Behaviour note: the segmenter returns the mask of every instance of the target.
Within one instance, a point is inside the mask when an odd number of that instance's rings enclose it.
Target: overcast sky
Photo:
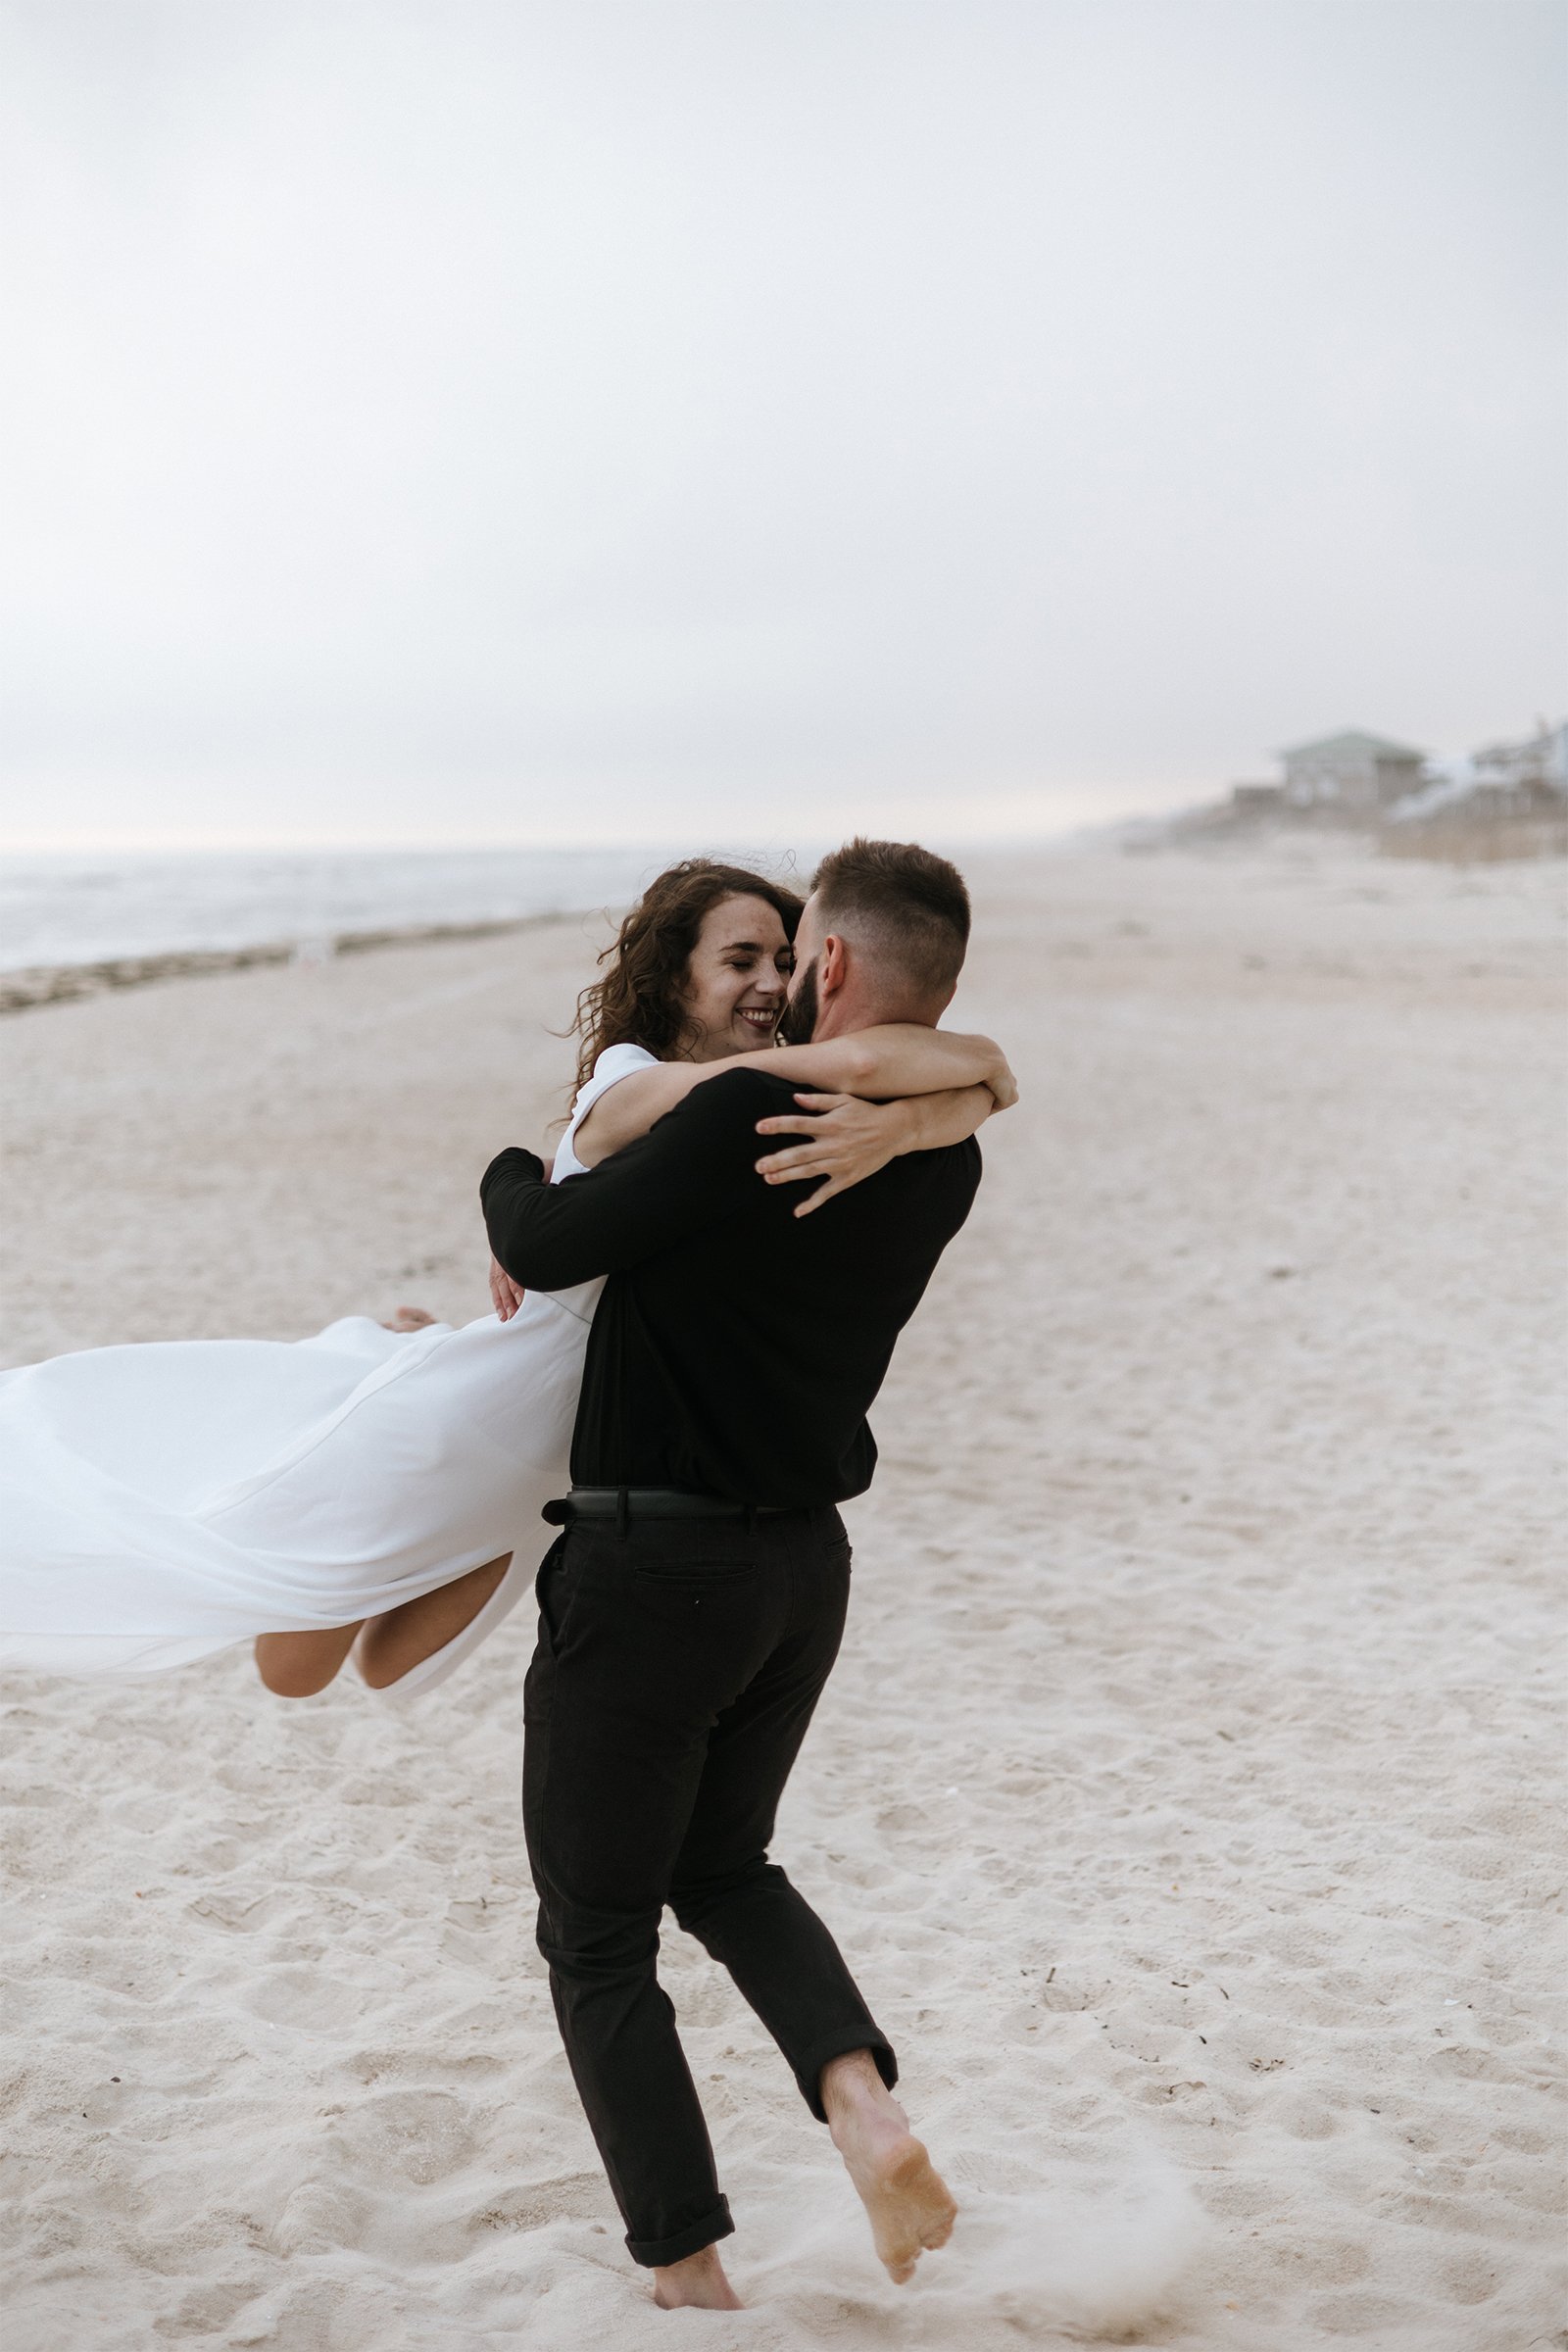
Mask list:
[[[1351,723],[1448,753],[1562,712],[1567,594],[1565,15],[1557,0],[33,0],[5,9],[7,691],[12,841],[666,841],[787,829],[1024,833],[1189,801],[1269,769],[1273,748]]]

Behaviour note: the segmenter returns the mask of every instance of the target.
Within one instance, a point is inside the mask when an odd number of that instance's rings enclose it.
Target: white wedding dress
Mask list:
[[[109,1347],[58,1357],[0,1375],[0,1667],[68,1675],[143,1674],[181,1665],[266,1632],[338,1627],[392,1608],[511,1551],[510,1571],[471,1624],[385,1694],[427,1689],[466,1656],[521,1596],[550,1539],[539,1512],[568,1482],[567,1459],[588,1335],[602,1281],[528,1297],[515,1316],[394,1335],[367,1317],[347,1317],[302,1343],[220,1341]],[[625,1044],[603,1053],[577,1100],[554,1163],[553,1180],[584,1172],[571,1145],[591,1102],[653,1055]]]

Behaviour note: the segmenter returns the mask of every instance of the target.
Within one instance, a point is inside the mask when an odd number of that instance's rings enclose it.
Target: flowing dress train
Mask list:
[[[602,1281],[555,1294],[530,1294],[515,1316],[394,1335],[368,1317],[347,1317],[298,1344],[230,1340],[122,1346],[84,1350],[0,1374],[0,1667],[65,1675],[141,1674],[175,1667],[267,1632],[336,1627],[391,1609],[510,1551],[514,1565],[472,1624],[392,1690],[428,1687],[488,1634],[525,1590],[546,1539],[539,1511],[564,1485],[587,1339]],[[630,1045],[602,1054],[555,1157],[554,1180],[585,1172],[571,1148],[578,1124],[605,1089],[655,1058]]]

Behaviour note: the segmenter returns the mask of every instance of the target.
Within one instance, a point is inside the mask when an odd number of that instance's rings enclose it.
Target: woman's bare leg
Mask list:
[[[361,1620],[341,1627],[302,1632],[266,1633],[257,1637],[254,1645],[255,1660],[263,1684],[274,1694],[293,1697],[314,1694],[326,1687],[335,1678],[360,1630]]]
[[[509,1553],[388,1612],[366,1621],[357,1662],[364,1680],[372,1689],[383,1689],[393,1684],[466,1628],[498,1588],[512,1560]]]
[[[336,1677],[361,1629],[363,1619],[341,1627],[304,1632],[270,1633],[257,1637],[254,1645],[255,1660],[263,1684],[277,1696],[309,1696],[327,1687]],[[381,1327],[399,1334],[411,1334],[433,1324],[435,1317],[422,1308],[401,1304]],[[397,1671],[408,1671],[407,1663]]]
[[[511,1562],[510,1553],[378,1617],[329,1629],[263,1634],[255,1639],[256,1666],[265,1686],[275,1694],[292,1697],[315,1694],[333,1682],[364,1625],[366,1639],[359,1658],[364,1679],[372,1688],[386,1688],[462,1632],[494,1593]]]

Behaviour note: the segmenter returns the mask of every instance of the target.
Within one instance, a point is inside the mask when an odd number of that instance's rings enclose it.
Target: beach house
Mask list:
[[[1348,730],[1281,753],[1285,772],[1284,799],[1297,809],[1332,806],[1335,812],[1350,817],[1374,814],[1422,786],[1425,756],[1421,751],[1363,731]]]

